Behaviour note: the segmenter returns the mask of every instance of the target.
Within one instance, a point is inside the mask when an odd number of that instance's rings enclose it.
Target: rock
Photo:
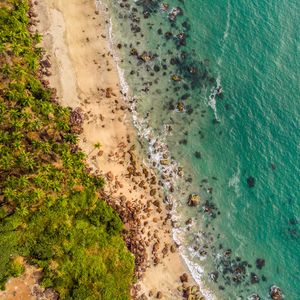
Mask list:
[[[161,161],[160,159],[160,164],[164,166],[171,164],[170,163],[168,159],[162,159]]]
[[[156,199],[153,203],[154,206],[159,207],[160,207],[160,202],[157,200]]]
[[[172,75],[171,79],[174,81],[181,81],[182,79],[179,75],[173,74],[175,75]]]
[[[84,122],[83,111],[80,107],[78,107],[73,110],[72,111],[70,115],[70,122],[71,126],[82,126],[83,122]]]
[[[177,104],[177,106],[176,106],[179,112],[183,112],[184,110],[184,103],[181,101],[180,100]]]
[[[265,260],[260,258],[259,257],[256,261],[256,266],[258,269],[262,269],[265,265]]]
[[[154,263],[154,265],[158,265],[160,263],[160,259],[157,257],[155,257],[153,261]]]
[[[137,56],[138,54],[138,53],[137,49],[133,48],[130,50],[130,54],[134,56]]]
[[[202,155],[201,156],[201,152],[197,151],[194,153],[194,155],[197,159],[201,159]]]
[[[165,257],[167,255],[169,250],[168,249],[168,245],[165,245],[162,251],[162,253]]]
[[[111,98],[112,96],[112,88],[108,87],[110,88],[106,88],[106,98]]]
[[[184,283],[184,282],[188,282],[188,277],[187,273],[183,273],[180,277],[181,282]]]
[[[191,194],[189,197],[188,201],[188,205],[194,207],[198,205],[200,201],[200,196],[196,194]]]
[[[270,292],[269,293],[272,299],[275,300],[281,300],[283,299],[283,295],[281,289],[278,287],[274,285],[270,288]]]
[[[158,291],[156,297],[158,299],[162,299],[163,295],[162,292]]]
[[[157,252],[159,248],[159,243],[157,242],[153,245],[153,249],[152,252]]]
[[[148,297],[152,297],[154,295],[154,291],[152,290],[150,290],[148,295],[150,296]]]
[[[111,171],[109,171],[106,175],[106,176],[108,180],[109,181],[113,181],[114,177]]]
[[[155,196],[157,192],[156,189],[151,189],[150,192],[150,196]]]
[[[144,294],[143,294],[137,299],[142,300],[147,300],[148,299],[146,295]]]
[[[49,60],[48,59],[44,59],[46,60],[43,60],[40,62],[42,66],[46,68],[50,68],[51,66],[51,64]]]
[[[152,60],[153,59],[153,55],[149,53],[145,52],[144,52],[140,55],[140,59],[145,62],[148,62]]]
[[[249,188],[253,188],[255,185],[255,178],[251,176],[250,175],[247,179],[247,183]]]
[[[171,253],[175,253],[176,251],[176,246],[175,245],[171,245],[170,249]]]
[[[251,284],[255,284],[259,282],[259,278],[258,277],[255,273],[251,272],[250,276],[250,280]]]

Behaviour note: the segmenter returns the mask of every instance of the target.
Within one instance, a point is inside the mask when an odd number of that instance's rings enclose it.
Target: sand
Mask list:
[[[182,299],[182,284],[179,277],[184,273],[190,274],[172,238],[172,229],[166,208],[163,203],[163,193],[154,178],[155,172],[143,163],[141,155],[133,149],[137,142],[135,130],[132,124],[131,117],[121,93],[116,64],[113,57],[110,53],[107,29],[108,16],[103,12],[95,12],[95,3],[91,0],[44,0],[34,4],[34,10],[38,15],[38,21],[36,29],[44,36],[42,45],[51,64],[47,79],[51,87],[56,88],[59,103],[64,106],[82,109],[85,119],[83,127],[83,132],[80,136],[79,145],[88,155],[87,162],[94,173],[103,175],[108,180],[105,189],[111,200],[121,204],[129,201],[132,206],[140,207],[139,224],[141,242],[145,246],[148,257],[144,266],[143,276],[133,288],[139,297],[143,294],[149,297],[139,299],[155,299],[160,291],[163,299]],[[136,175],[130,175],[128,169],[134,165]],[[195,284],[190,275],[188,285]],[[155,190],[155,196],[150,196],[150,190]],[[94,145],[98,143],[102,144],[99,150]]]

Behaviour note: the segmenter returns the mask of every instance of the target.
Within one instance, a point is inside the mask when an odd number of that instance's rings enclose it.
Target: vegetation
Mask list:
[[[104,182],[102,178],[93,176],[86,171],[85,156],[76,145],[76,139],[69,122],[70,110],[51,102],[51,92],[43,86],[38,76],[38,69],[42,51],[36,46],[40,39],[37,34],[31,35],[27,29],[29,19],[27,15],[29,8],[27,0],[6,0],[0,2],[0,253],[0,282],[3,289],[7,278],[21,274],[24,268],[19,262],[19,256],[25,257],[28,262],[38,265],[44,269],[42,285],[46,287],[53,287],[60,295],[61,299],[129,299],[129,288],[133,274],[134,263],[132,255],[128,252],[120,234],[122,227],[121,220],[107,204],[98,198],[98,192],[103,186]]]

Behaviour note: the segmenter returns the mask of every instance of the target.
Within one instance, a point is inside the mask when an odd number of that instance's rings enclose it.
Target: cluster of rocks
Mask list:
[[[29,32],[33,33],[35,31],[34,27],[39,23],[38,16],[34,10],[34,6],[35,6],[39,3],[36,1],[29,1],[29,8],[28,15],[30,19],[28,25],[29,23],[29,29],[28,27]]]
[[[51,64],[49,58],[49,56],[45,58],[40,61],[40,71],[43,75],[48,77],[52,75],[51,70],[50,72]]]
[[[59,295],[54,289],[50,288],[43,288],[38,284],[34,284],[31,288],[31,295],[34,296],[35,299],[48,300],[57,300],[59,299]]]
[[[177,288],[177,290],[181,296],[182,299],[189,300],[205,300],[205,298],[201,295],[199,286],[197,285],[191,285],[187,282],[189,282],[189,278],[188,274],[184,273],[179,277],[179,281],[182,283]],[[138,297],[137,296],[137,300],[158,299],[166,299],[167,295],[163,295],[162,291],[158,291],[150,290],[147,296],[145,293],[144,293]]]
[[[70,121],[71,131],[76,134],[81,134],[83,130],[83,124],[84,120],[83,111],[80,107],[78,107],[71,111],[70,116]]]

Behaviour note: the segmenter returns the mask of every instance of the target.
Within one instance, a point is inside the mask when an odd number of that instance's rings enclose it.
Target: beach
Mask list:
[[[172,228],[170,220],[170,215],[163,202],[164,194],[155,175],[155,171],[146,164],[138,149],[138,142],[128,107],[121,92],[117,67],[111,51],[108,36],[108,16],[101,11],[97,11],[93,1],[54,1],[48,0],[34,5],[34,10],[37,14],[38,21],[37,28],[43,37],[42,47],[46,52],[45,56],[51,65],[48,69],[47,79],[51,88],[55,88],[57,92],[57,100],[61,105],[70,107],[79,110],[84,117],[83,132],[79,135],[79,146],[87,155],[87,162],[92,173],[103,175],[106,179],[105,192],[109,203],[116,208],[125,223],[125,237],[131,251],[135,253],[138,260],[136,273],[138,280],[132,290],[133,297],[144,299],[160,298],[165,299],[181,299],[190,286],[194,286],[190,291],[199,292],[172,238]],[[129,217],[127,211],[135,212]]]

